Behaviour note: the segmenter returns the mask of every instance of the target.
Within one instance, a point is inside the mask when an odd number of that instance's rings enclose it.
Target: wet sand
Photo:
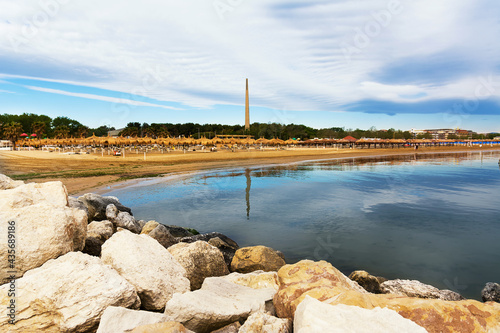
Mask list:
[[[461,146],[439,147],[420,148],[416,151],[412,148],[380,149],[362,149],[300,148],[285,150],[240,150],[236,152],[227,151],[209,152],[186,152],[154,153],[148,152],[144,159],[144,153],[126,152],[125,156],[115,156],[96,154],[73,155],[56,152],[36,151],[0,151],[0,173],[30,182],[43,182],[55,180],[60,180],[65,184],[70,194],[89,192],[95,189],[106,185],[138,178],[156,177],[162,175],[170,175],[217,169],[246,167],[273,164],[280,164],[323,159],[406,154],[444,153],[448,152],[500,150],[500,146],[467,147]]]

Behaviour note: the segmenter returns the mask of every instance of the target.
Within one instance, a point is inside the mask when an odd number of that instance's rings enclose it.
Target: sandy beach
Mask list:
[[[148,153],[144,158],[144,153],[126,152],[125,156],[102,155],[101,153],[76,155],[42,151],[0,151],[0,172],[12,177],[30,182],[43,182],[55,180],[60,180],[65,184],[70,194],[75,194],[101,187],[108,184],[126,181],[130,179],[152,177],[213,169],[246,167],[259,165],[291,163],[301,161],[322,159],[407,154],[417,154],[474,151],[500,150],[499,146],[471,147],[443,147],[421,148],[416,151],[412,148],[386,149],[347,149],[301,148],[285,150],[243,150],[235,152],[228,151],[208,152],[192,152]]]

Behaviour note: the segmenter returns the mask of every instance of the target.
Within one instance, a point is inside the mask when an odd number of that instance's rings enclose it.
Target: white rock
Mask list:
[[[98,328],[97,333],[123,333],[128,332],[137,327],[143,325],[167,322],[168,320],[164,314],[152,312],[133,310],[121,307],[110,306],[104,311]]]
[[[179,243],[171,246],[167,249],[174,257],[186,270],[187,276],[191,283],[191,290],[195,290],[200,288],[206,277],[222,276],[230,273],[222,255],[222,254],[217,248],[204,241],[197,241],[193,243]]]
[[[389,280],[384,282],[380,285],[383,293],[387,293],[411,297],[415,297],[427,299],[439,299],[447,301],[457,301],[465,299],[461,295],[455,292],[448,290],[440,290],[433,286],[425,284],[417,280],[405,280],[397,279],[395,280]]]
[[[110,305],[135,308],[140,308],[140,300],[134,287],[109,266],[103,264],[100,259],[78,252],[72,252],[56,259],[46,262],[43,266],[29,271],[20,279],[16,281],[16,325],[8,324],[6,316],[0,316],[0,332],[90,332],[96,330],[101,316],[105,309]],[[0,286],[0,304],[9,304],[8,294],[9,284]]]
[[[94,221],[87,225],[87,235],[90,236],[95,237],[103,241],[103,242],[110,238],[113,234],[113,226],[112,222],[105,220],[101,221]]]
[[[2,190],[11,189],[19,186],[24,184],[24,182],[22,181],[15,181],[13,180],[9,177],[5,175],[1,174],[0,175],[0,190]]]
[[[257,312],[264,312],[266,307],[266,302],[271,302],[274,295],[276,293],[274,289],[254,289],[235,284],[218,277],[212,277],[205,280],[200,290],[182,294],[175,294],[165,307],[165,313],[170,320],[182,323],[185,327],[199,333],[210,332],[219,328],[237,321],[246,319],[251,314]]]
[[[116,270],[136,288],[141,299],[143,308],[147,310],[162,310],[165,306],[166,302],[171,298],[174,293],[182,293],[190,290],[190,283],[186,276],[186,271],[172,256],[166,249],[155,240],[146,235],[136,235],[127,230],[123,230],[114,234],[110,239],[106,241],[102,247],[101,257],[104,263],[111,265]]]
[[[42,184],[26,184],[13,189],[0,191],[0,230],[5,231],[0,233],[0,283],[5,283],[9,271],[8,252],[9,237],[15,246],[15,267],[18,277],[22,276],[26,271],[40,266],[48,260],[53,259],[72,251],[81,251],[85,245],[87,222],[87,216],[84,211],[74,208],[67,207],[67,196],[65,188],[60,181]],[[8,236],[8,227],[16,233]],[[15,221],[15,227],[9,224]]]
[[[37,183],[31,183],[19,186],[12,189],[6,190],[0,192],[0,211],[11,209],[26,207],[36,204],[42,203],[46,203],[56,207],[68,207],[68,195],[65,186],[59,181],[55,182]]]
[[[377,308],[371,310],[365,309],[355,306],[350,306],[342,304],[336,305],[331,305],[320,301],[307,295],[304,300],[300,303],[296,310],[293,324],[294,328],[294,332],[301,333],[333,332],[344,333],[359,332],[382,333],[427,333],[425,329],[410,320],[406,319],[393,310]]]
[[[288,333],[292,332],[291,327],[291,320],[287,319],[281,319],[270,315],[265,313],[259,312],[260,313],[255,313],[249,316],[242,327],[240,328],[239,333],[252,333],[256,332],[267,333]]]
[[[277,272],[265,272],[260,270],[249,273],[244,274],[236,272],[230,274],[222,277],[221,278],[225,279],[230,282],[249,287],[256,289],[262,289],[271,288],[277,291],[279,288],[278,277]]]

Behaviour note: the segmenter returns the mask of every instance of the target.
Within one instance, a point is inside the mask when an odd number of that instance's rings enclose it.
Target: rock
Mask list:
[[[356,306],[350,306],[341,304],[333,306],[319,301],[307,295],[297,308],[293,322],[295,332],[307,333],[328,332],[334,327],[336,332],[342,333],[359,332],[382,333],[426,333],[426,330],[413,322],[404,318],[395,311],[387,309],[375,308],[371,310],[364,309]]]
[[[89,212],[88,208],[84,203],[80,201],[76,198],[69,196],[68,197],[68,204],[70,208],[76,208],[82,210],[89,216]],[[91,221],[89,220],[88,222],[90,223]]]
[[[264,311],[266,306],[266,302],[270,302],[275,292],[273,289],[254,289],[238,285],[227,281],[219,277],[206,278],[201,289],[183,294],[175,294],[165,307],[165,313],[170,320],[182,323],[185,327],[199,333],[210,332],[237,321],[244,320],[250,315],[255,312]]]
[[[228,268],[229,269],[230,269],[231,263],[236,251],[239,248],[237,247],[232,246],[220,238],[219,237],[215,237],[208,240],[208,243],[213,246],[217,247],[222,254],[223,254],[225,262]]]
[[[177,240],[173,237],[165,226],[155,221],[150,221],[146,223],[142,229],[141,234],[145,234],[157,240],[160,244],[166,248],[168,248],[173,245],[177,243]]]
[[[283,266],[278,272],[279,289],[274,298],[274,303],[278,317],[292,319],[296,308],[307,294],[319,300],[325,300],[336,296],[346,290],[354,290],[366,294],[367,292],[355,282],[351,280],[330,264],[324,261],[315,262],[310,260],[303,260],[295,264]]]
[[[380,287],[380,283],[378,278],[372,275],[365,271],[359,270],[360,271],[356,271],[352,272],[349,276],[349,280],[350,279],[356,282],[367,291],[373,293],[379,294],[383,292],[382,291]]]
[[[108,196],[104,197],[100,195],[92,193],[87,193],[77,199],[85,204],[89,212],[89,221],[98,221],[106,219],[106,208],[109,204],[113,204],[121,212],[127,212],[132,214],[131,209],[122,205],[116,197]]]
[[[97,333],[120,333],[129,332],[139,326],[150,324],[160,323],[168,321],[165,315],[159,313],[144,311],[133,310],[121,307],[111,306],[106,308],[103,314],[98,328]]]
[[[103,243],[103,241],[97,238],[93,237],[87,237],[86,241],[85,242],[85,246],[82,252],[93,256],[100,257],[101,255],[101,250]]]
[[[115,228],[121,228],[126,229],[134,233],[139,234],[143,228],[141,226],[130,213],[126,212],[120,212],[114,204],[109,204],[106,209],[106,218],[113,223]]]
[[[134,333],[195,333],[190,330],[186,329],[182,324],[174,322],[165,322],[163,323],[151,324],[138,327],[129,332]]]
[[[173,225],[165,225],[165,226],[173,237],[180,238],[185,237],[189,237],[194,236],[192,233],[185,229],[185,228]]]
[[[168,250],[179,263],[183,266],[187,273],[187,276],[191,283],[191,290],[196,290],[200,288],[205,278],[210,277],[221,276],[229,274],[229,272],[224,260],[223,256],[219,250],[215,247],[210,245],[206,242],[202,241],[198,241],[193,243],[179,243],[168,248]]]
[[[421,326],[431,333],[446,332],[493,332],[500,330],[500,304],[491,302],[486,304],[471,300],[466,300],[453,302],[436,299],[426,299],[388,294],[374,294],[368,293],[329,264],[323,261],[315,262],[305,260],[296,264],[283,266],[278,272],[278,278],[280,282],[280,288],[274,298],[274,303],[279,317],[293,318],[297,306],[307,296],[335,305],[340,304],[356,306],[370,310],[377,307],[390,309]]]
[[[6,316],[0,316],[0,331],[7,332],[91,332],[96,330],[103,312],[109,305],[134,308],[140,307],[140,301],[134,287],[109,266],[103,264],[100,259],[78,252],[72,252],[56,259],[50,260],[40,267],[29,271],[21,278],[16,281],[16,325],[9,324]],[[0,304],[9,304],[8,294],[9,284],[0,286]]]
[[[228,275],[220,277],[230,282],[255,289],[264,289],[271,288],[277,291],[279,288],[277,272],[265,272],[260,270],[245,274],[234,272]]]
[[[146,221],[142,220],[137,220],[137,222],[139,225],[141,229],[141,233],[143,229],[146,224]]]
[[[233,240],[226,236],[220,233],[216,232],[212,232],[210,233],[202,234],[186,237],[181,238],[179,242],[185,242],[190,243],[201,240],[204,241],[208,242],[210,239],[218,237],[219,238],[230,246],[234,248],[239,248],[238,244]]]
[[[55,207],[68,207],[68,195],[65,186],[59,181],[53,181],[55,182],[37,183],[32,183],[21,185],[11,189],[0,191],[0,199],[1,197],[0,205],[1,211],[5,211],[9,209],[18,209],[31,206],[37,204],[45,203]]]
[[[160,245],[157,241],[146,235],[136,235],[127,230],[123,230],[114,234],[102,247],[102,252],[101,256],[104,263],[108,264],[118,271],[120,275],[136,287],[138,294],[141,299],[143,308],[147,310],[162,310],[165,306],[166,302],[171,298],[173,293],[183,293],[190,290],[190,283],[186,276],[186,271],[163,246]]]
[[[28,184],[19,186],[13,189],[4,190],[0,191],[0,243],[0,284],[7,283],[9,274],[8,249],[8,230],[15,236],[15,246],[16,254],[15,269],[18,278],[27,271],[40,266],[50,259],[54,259],[71,251],[80,251],[84,248],[86,236],[87,217],[85,213],[78,209],[68,207],[66,189],[60,181],[41,184]]]
[[[496,283],[488,282],[485,286],[481,293],[482,299],[485,302],[491,301],[500,303],[500,284]]]
[[[255,246],[242,248],[237,250],[231,264],[231,271],[243,273],[249,273],[256,270],[271,271],[276,271],[286,264],[282,257],[271,248],[263,246]]]
[[[240,328],[241,328],[241,324],[238,322],[236,322],[225,326],[221,328],[211,332],[212,333],[238,333]]]
[[[12,189],[19,186],[24,185],[24,182],[22,181],[15,181],[13,180],[9,177],[5,175],[1,174],[0,175],[0,190]]]
[[[108,221],[109,220],[104,220],[102,221],[94,221],[87,225],[87,237],[94,237],[101,240],[103,242],[104,242],[112,236],[114,231],[112,222]]]
[[[383,293],[391,293],[391,294],[428,299],[440,299],[448,301],[456,301],[465,299],[461,295],[455,292],[448,290],[440,290],[434,287],[420,282],[416,280],[403,280],[398,279],[394,280],[388,280],[381,284],[381,289]]]
[[[256,332],[269,333],[292,333],[291,325],[291,320],[287,319],[280,319],[265,313],[259,312],[260,313],[255,313],[249,316],[239,331],[239,333],[252,333]]]
[[[207,242],[213,246],[217,247],[223,255],[226,263],[229,269],[231,265],[232,260],[236,251],[239,247],[237,243],[228,237],[220,233],[216,232],[211,233],[203,234],[187,237],[180,238],[180,242],[185,242],[190,243],[201,240]]]

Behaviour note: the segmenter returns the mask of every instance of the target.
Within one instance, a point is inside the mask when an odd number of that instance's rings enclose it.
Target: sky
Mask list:
[[[270,122],[303,124],[317,128],[343,127],[352,128],[402,129],[459,128],[483,132],[500,132],[500,3],[496,0],[345,0],[335,1],[313,0],[145,0],[139,1],[97,0],[0,0],[0,114],[37,113],[52,117],[67,116],[91,127],[106,125],[122,128],[129,122],[244,124],[245,78],[249,78],[251,122]]]

